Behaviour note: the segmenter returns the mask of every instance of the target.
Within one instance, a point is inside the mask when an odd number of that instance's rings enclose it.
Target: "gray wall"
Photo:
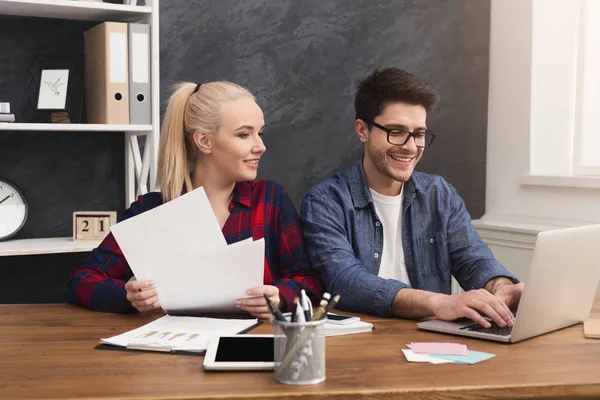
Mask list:
[[[247,86],[255,95],[265,114],[267,152],[261,164],[258,176],[276,180],[287,188],[298,207],[306,190],[332,173],[348,165],[362,150],[353,130],[353,95],[357,82],[376,67],[397,66],[417,74],[439,91],[441,99],[438,109],[430,115],[428,125],[438,136],[433,147],[426,152],[417,169],[443,175],[462,195],[472,216],[476,219],[483,214],[485,199],[485,163],[490,7],[490,1],[460,0],[394,0],[378,1],[318,0],[300,1],[294,0],[230,2],[198,0],[182,2],[161,2],[161,86],[164,100],[171,84],[179,80],[203,82],[224,78]]]
[[[294,0],[229,2],[206,0],[162,0],[161,5],[161,100],[166,99],[169,86],[179,80],[203,82],[224,78],[244,85],[254,93],[265,114],[267,152],[261,164],[260,177],[276,180],[287,188],[298,207],[306,190],[332,173],[345,167],[362,151],[353,131],[353,93],[359,79],[377,67],[399,66],[419,75],[438,90],[442,99],[437,110],[430,114],[428,125],[439,135],[434,146],[427,151],[417,169],[440,174],[457,187],[473,217],[480,217],[484,211],[490,0],[387,0],[383,1],[331,0]],[[123,136],[118,133],[84,133],[0,132],[0,175],[16,182],[24,191],[30,205],[30,217],[19,238],[71,235],[72,210],[122,210],[124,206]],[[25,102],[22,84],[26,78],[26,71],[32,54],[82,54],[81,33],[94,23],[37,19],[0,17],[0,101],[10,100],[14,111],[20,119]],[[14,257],[0,257],[0,266],[6,279],[0,280],[0,302],[63,301],[62,289],[69,271],[86,255],[80,254]]]

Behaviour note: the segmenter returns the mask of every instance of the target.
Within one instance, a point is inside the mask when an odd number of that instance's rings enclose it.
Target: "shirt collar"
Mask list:
[[[252,182],[236,182],[234,189],[234,193],[232,201],[240,204],[246,207],[251,207],[252,187]]]
[[[232,201],[236,202],[247,207],[251,207],[252,182],[236,182],[234,188],[234,193]],[[183,195],[187,193],[184,187],[180,195]]]
[[[364,153],[355,160],[350,168],[349,175],[349,181],[350,191],[355,208],[363,208],[372,203],[372,196],[369,189],[364,172],[362,159],[363,160]],[[413,173],[407,182],[403,184],[404,197],[406,204],[410,203],[416,196],[420,190],[420,184],[419,180]]]

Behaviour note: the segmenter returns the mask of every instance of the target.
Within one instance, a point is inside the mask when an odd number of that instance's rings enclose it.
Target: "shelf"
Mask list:
[[[151,16],[152,8],[148,6],[137,6],[96,2],[69,0],[0,0],[0,14],[18,16],[51,18],[75,20],[102,21],[108,20],[125,22],[138,20],[140,17]]]
[[[73,241],[72,237],[50,238],[24,239],[8,240],[4,242],[0,242],[0,256],[17,256],[26,255],[47,254],[62,253],[85,252],[90,251],[100,244],[101,240],[79,241]]]
[[[114,132],[135,132],[152,131],[152,125],[120,125],[98,124],[68,124],[46,123],[0,123],[0,131],[63,131]],[[4,0],[0,0],[0,3]]]

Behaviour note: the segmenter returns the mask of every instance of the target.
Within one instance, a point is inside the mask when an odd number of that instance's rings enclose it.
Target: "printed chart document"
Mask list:
[[[172,352],[182,351],[200,353],[205,351],[211,337],[215,335],[228,335],[240,333],[252,327],[257,324],[257,319],[225,319],[190,317],[179,317],[166,315],[141,327],[110,338],[101,339],[101,343],[133,349]]]
[[[153,279],[161,306],[169,315],[194,315],[212,313],[245,313],[235,307],[235,299],[246,297],[246,289],[263,285],[265,239],[254,241],[249,239],[228,245],[220,228],[204,189],[201,187],[169,202],[112,226],[111,230],[137,280]]]

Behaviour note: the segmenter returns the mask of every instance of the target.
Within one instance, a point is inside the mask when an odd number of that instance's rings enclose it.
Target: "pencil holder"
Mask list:
[[[274,377],[277,382],[285,384],[300,385],[318,384],[326,380],[325,369],[325,344],[324,327],[326,319],[316,321],[306,322],[292,322],[273,320],[274,334]]]

